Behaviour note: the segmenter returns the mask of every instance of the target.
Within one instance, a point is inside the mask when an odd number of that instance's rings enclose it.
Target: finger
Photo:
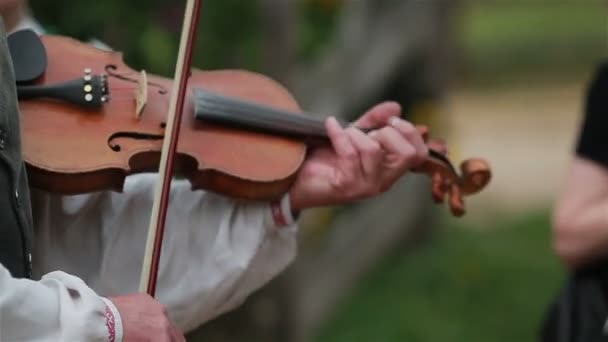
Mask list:
[[[340,125],[337,120],[333,117],[329,117],[326,121],[326,129],[331,142],[334,149],[339,157],[350,159],[357,157],[357,153],[348,135],[344,129]]]
[[[429,130],[427,126],[423,125],[415,125],[416,129],[418,130],[421,135],[424,142],[427,143],[429,139]]]
[[[415,148],[417,157],[419,157],[421,163],[428,155],[428,148],[423,139],[419,131],[410,123],[397,117],[393,117],[389,120],[389,124],[393,127],[398,130],[400,134],[406,138]]]
[[[465,208],[464,201],[460,188],[456,184],[452,184],[450,188],[449,195],[449,199],[451,211],[454,216],[459,217],[463,216],[465,212]]]
[[[381,127],[387,125],[389,119],[392,117],[401,116],[401,107],[398,102],[387,101],[374,106],[365,113],[357,120],[352,124],[355,126],[361,128],[372,128]]]
[[[177,342],[185,342],[186,340],[184,335],[183,334],[177,327],[173,326],[172,325],[171,334],[172,341]]]
[[[447,146],[443,140],[441,139],[434,139],[426,143],[428,147],[428,148],[432,149],[437,152],[442,153],[440,154],[446,155],[448,154],[448,150]]]
[[[386,157],[388,158],[387,163],[390,168],[400,168],[402,164],[416,157],[416,151],[413,145],[395,129],[391,127],[386,127],[376,131],[370,135],[377,141],[378,141],[385,152]]]
[[[382,183],[380,188],[385,189],[389,187],[408,169],[416,166],[417,161],[416,152],[413,146],[399,133],[393,127],[385,127],[373,135],[375,140],[379,142],[385,152],[383,166],[381,170]]]
[[[432,179],[432,197],[435,203],[443,203],[445,199],[445,195],[447,191],[446,185],[445,184],[439,172],[433,174]]]
[[[377,177],[384,155],[381,147],[379,143],[359,130],[360,129],[349,129],[348,132],[352,143],[356,148],[361,159],[361,165],[364,177],[373,180]]]

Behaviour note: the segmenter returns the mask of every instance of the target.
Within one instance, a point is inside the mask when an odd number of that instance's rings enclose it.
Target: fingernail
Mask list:
[[[338,125],[339,127],[339,124],[336,119],[335,117],[331,116],[329,117],[328,117],[326,121],[327,121],[328,124],[333,126]]]
[[[392,126],[396,127],[398,124],[400,120],[400,118],[395,116],[389,119],[389,124]]]

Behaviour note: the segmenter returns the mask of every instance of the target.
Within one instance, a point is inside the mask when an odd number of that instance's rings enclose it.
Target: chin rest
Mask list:
[[[7,38],[7,43],[14,67],[16,84],[26,84],[31,83],[41,76],[45,72],[47,65],[47,57],[45,48],[39,36],[33,30],[27,29],[11,33]]]

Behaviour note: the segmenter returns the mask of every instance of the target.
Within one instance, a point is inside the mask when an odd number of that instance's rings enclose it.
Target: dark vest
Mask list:
[[[10,271],[13,276],[18,278],[31,277],[31,251],[33,235],[33,228],[29,190],[25,166],[22,159],[20,133],[20,121],[18,104],[15,85],[15,78],[11,59],[7,44],[6,33],[3,21],[0,17],[0,263]]]

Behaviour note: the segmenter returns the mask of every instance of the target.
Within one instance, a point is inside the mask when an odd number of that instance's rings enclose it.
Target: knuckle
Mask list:
[[[419,136],[421,140],[422,138],[419,132],[412,126],[411,128],[409,127],[406,128],[401,130],[401,134],[408,140],[416,140]]]
[[[376,182],[369,182],[355,189],[351,188],[349,196],[352,200],[358,200],[367,198],[371,198],[377,196],[381,193],[381,189],[380,185]]]
[[[350,149],[344,153],[344,158],[349,161],[352,162],[356,162],[359,158],[357,151],[353,150],[355,149],[350,150]]]
[[[355,173],[348,172],[350,173],[346,173],[343,179],[342,184],[342,191],[351,191],[356,190],[356,178],[354,174]]]
[[[347,186],[342,189],[342,191],[347,199],[350,202],[359,200],[368,196],[368,189],[364,188],[360,186]]]
[[[371,149],[372,148],[373,153],[378,154],[382,153],[383,150],[381,145],[377,141],[373,141],[372,139]]]
[[[403,160],[407,162],[411,162],[415,161],[418,156],[418,154],[414,148],[407,148],[406,150],[405,148],[401,154]]]
[[[352,126],[348,126],[344,131],[345,135],[347,135],[352,138],[353,138],[359,134],[360,133],[359,129],[356,128]]]
[[[168,311],[166,307],[161,305],[161,313],[166,317],[168,317]]]
[[[341,192],[343,193],[344,198],[346,202],[350,202],[356,199],[357,194],[353,191],[348,188],[343,188]]]
[[[391,187],[393,185],[389,182],[386,182],[380,185],[380,193],[384,193],[388,191]]]
[[[362,152],[367,155],[378,155],[381,151],[380,145],[374,142],[375,143],[371,143],[362,148]]]
[[[405,134],[418,134],[419,132],[415,127],[413,124],[406,120],[400,118],[396,118],[393,122],[393,127]]]
[[[346,195],[348,195],[353,189],[352,184],[354,179],[353,175],[348,172],[344,172],[334,181],[332,185],[337,191]]]
[[[163,328],[163,332],[169,335],[172,335],[173,328],[171,324],[168,320],[164,320],[162,327]]]
[[[379,133],[385,136],[390,135],[391,133],[396,131],[396,129],[392,127],[388,126],[386,126],[379,130]]]
[[[156,326],[161,333],[165,334],[168,332],[170,332],[170,325],[167,319],[159,319]]]
[[[424,149],[420,149],[422,150],[417,151],[416,155],[418,164],[419,163],[421,163],[425,161],[428,155],[428,150]]]

